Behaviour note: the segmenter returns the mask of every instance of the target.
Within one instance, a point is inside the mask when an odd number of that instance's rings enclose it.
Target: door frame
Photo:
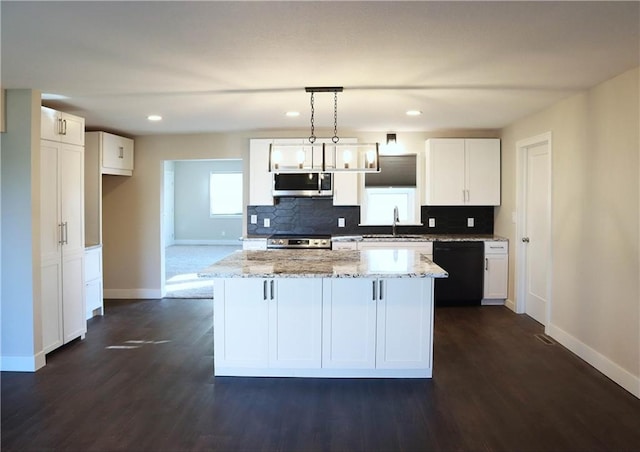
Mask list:
[[[517,169],[516,188],[516,210],[517,214],[515,251],[516,255],[516,279],[515,283],[516,303],[516,313],[522,314],[526,312],[526,287],[525,283],[526,273],[526,246],[521,240],[525,231],[526,219],[525,205],[527,194],[526,185],[527,179],[527,151],[530,147],[541,144],[547,144],[549,153],[548,166],[549,175],[548,184],[548,200],[547,204],[548,212],[549,258],[547,269],[547,300],[545,333],[551,323],[553,250],[552,221],[552,205],[553,171],[552,134],[550,131],[538,135],[520,140],[516,142],[516,165]]]

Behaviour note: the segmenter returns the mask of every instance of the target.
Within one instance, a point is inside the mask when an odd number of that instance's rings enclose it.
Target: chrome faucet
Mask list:
[[[399,207],[395,206],[393,212],[392,234],[394,237],[396,234],[396,229],[397,225],[399,222],[399,213],[398,208]]]

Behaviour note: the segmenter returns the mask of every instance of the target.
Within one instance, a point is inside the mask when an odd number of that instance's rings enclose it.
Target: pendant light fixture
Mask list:
[[[341,143],[337,131],[337,105],[338,93],[343,91],[343,87],[306,87],[305,91],[310,94],[310,103],[311,111],[310,122],[311,132],[307,143],[295,144],[270,144],[269,171],[282,173],[319,172],[380,172],[379,143]],[[331,139],[321,138],[319,143],[315,133],[315,93],[324,93],[331,91],[334,95],[334,134]]]

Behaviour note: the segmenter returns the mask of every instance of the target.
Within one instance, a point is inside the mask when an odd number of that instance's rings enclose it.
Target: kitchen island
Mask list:
[[[447,277],[447,272],[418,251],[407,249],[357,251],[295,250],[239,251],[219,261],[201,272],[214,278],[214,375],[219,376],[338,377],[350,378],[361,377],[431,378],[432,374],[433,326],[433,278]]]

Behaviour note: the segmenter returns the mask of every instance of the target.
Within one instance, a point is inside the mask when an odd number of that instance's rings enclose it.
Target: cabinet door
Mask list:
[[[249,180],[249,205],[274,205],[274,200],[272,194],[273,176],[269,169],[269,145],[274,141],[270,139],[250,139],[249,168],[250,175]]]
[[[322,279],[317,278],[282,278],[269,281],[270,300],[269,305],[269,364],[270,368],[321,368]]]
[[[63,330],[64,344],[79,337],[83,337],[86,332],[86,322],[84,268],[84,251],[69,253],[63,250],[62,275],[62,294],[63,316]]]
[[[425,205],[445,205],[452,206],[464,204],[465,194],[465,139],[429,139],[426,145],[426,182]]]
[[[102,132],[102,170],[103,174],[123,175],[132,175],[133,165],[133,140],[122,137],[112,134]]]
[[[46,140],[56,141],[60,141],[60,118],[59,114],[56,110],[49,108],[45,107],[41,107],[41,139]]]
[[[376,368],[399,369],[431,368],[431,349],[433,325],[432,300],[432,286],[433,280],[429,278],[390,278],[379,280],[379,293],[377,322]]]
[[[359,205],[359,193],[360,173],[352,172],[335,172],[333,175],[333,205],[340,206],[355,206]],[[341,138],[338,143],[345,144],[353,144],[357,143],[357,139],[353,138]],[[336,166],[340,167],[344,164],[339,155],[335,155],[336,160],[337,158]],[[332,161],[334,156],[328,155],[326,159]],[[333,141],[329,139],[327,141],[330,145]],[[356,155],[355,151],[352,155]]]
[[[214,351],[215,367],[268,368],[268,352],[269,336],[268,332],[269,312],[268,280],[256,278],[229,278],[214,280]]]
[[[466,156],[465,163],[467,196],[466,201],[467,205],[495,206],[500,205],[500,192],[501,182],[500,159],[500,139],[467,139],[465,143]]]
[[[365,278],[332,278],[323,280],[322,368],[352,369],[375,368],[376,309],[376,302],[377,294],[373,293],[378,281]]]
[[[63,345],[62,293],[62,269],[61,246],[62,232],[60,216],[59,186],[60,182],[59,161],[61,150],[61,143],[41,140],[40,197],[41,289],[43,350],[47,353]]]
[[[84,118],[66,113],[60,113],[61,125],[61,135],[60,140],[65,143],[84,146],[85,132],[85,122]]]
[[[484,299],[507,299],[508,281],[508,254],[485,254],[485,260],[484,283]]]
[[[62,266],[63,311],[64,339],[65,343],[78,337],[83,336],[86,332],[86,315],[84,291],[85,287],[84,264],[85,245],[84,240],[84,190],[83,186],[84,164],[83,156],[84,148],[80,146],[65,144],[61,145],[60,171],[60,192],[61,220],[63,225]]]

